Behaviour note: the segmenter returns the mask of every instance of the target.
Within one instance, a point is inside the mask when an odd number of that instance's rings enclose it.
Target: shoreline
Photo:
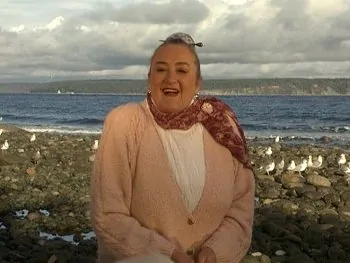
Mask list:
[[[305,145],[320,146],[327,148],[340,148],[346,151],[346,152],[350,152],[350,137],[337,136],[326,135],[312,136],[303,136],[285,135],[287,136],[280,135],[281,144],[282,143],[288,146],[301,146]],[[47,129],[43,128],[42,130],[19,127],[12,125],[6,125],[0,124],[0,129],[5,129],[10,126],[10,130],[21,131],[27,134],[35,134],[38,136],[50,137],[51,136],[62,136],[83,137],[87,137],[97,139],[101,136],[101,130],[97,131],[85,131],[83,132],[79,130],[75,131],[71,131]],[[273,143],[275,139],[276,135],[267,135],[258,137],[254,136],[250,136],[246,134],[247,145],[267,145]],[[2,143],[1,140],[1,135],[0,138],[0,143]]]

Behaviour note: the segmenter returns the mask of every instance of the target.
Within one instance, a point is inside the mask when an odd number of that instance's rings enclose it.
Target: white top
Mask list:
[[[190,129],[186,130],[170,129],[166,130],[155,124],[157,130],[160,137],[175,179],[178,185],[181,190],[184,203],[189,211],[192,212],[196,207],[201,197],[205,182],[206,172],[204,151],[203,138],[203,131],[204,127],[199,123],[192,126]]]

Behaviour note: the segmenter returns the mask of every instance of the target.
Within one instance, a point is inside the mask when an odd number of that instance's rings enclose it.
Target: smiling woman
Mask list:
[[[169,36],[155,51],[151,59],[148,77],[148,91],[146,99],[139,103],[129,103],[113,109],[106,117],[94,165],[91,181],[92,224],[98,240],[98,262],[107,263],[156,253],[164,255],[176,263],[239,263],[245,255],[251,242],[254,207],[254,178],[244,134],[238,123],[236,116],[230,107],[217,98],[197,96],[201,86],[200,63],[194,47],[203,45],[194,42],[191,36],[183,33],[176,33]]]

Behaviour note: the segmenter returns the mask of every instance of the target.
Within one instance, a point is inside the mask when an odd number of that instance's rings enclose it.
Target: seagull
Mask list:
[[[311,155],[309,155],[308,158],[307,166],[310,167],[314,166],[313,165],[313,159]]]
[[[3,133],[3,129],[0,129],[0,135]]]
[[[3,150],[3,151],[8,149],[9,147],[8,141],[6,139],[5,141],[2,145],[1,150]]]
[[[343,165],[341,169],[342,169],[342,170],[346,175],[350,175],[350,162],[348,162],[347,165]]]
[[[347,161],[344,153],[343,152],[340,156],[340,159],[339,157],[337,161],[338,163],[339,168],[340,166],[346,163],[346,161]]]
[[[294,171],[296,167],[295,161],[293,160],[292,160],[287,168],[288,171]]]
[[[34,164],[37,164],[40,159],[41,159],[41,155],[39,149],[33,157],[33,159],[32,159]]]
[[[277,165],[277,169],[279,170],[283,170],[284,168],[285,162],[283,158]]]
[[[37,135],[33,134],[30,139],[30,142],[34,142],[36,140],[36,136]]]
[[[312,166],[310,167],[315,168],[319,168],[321,167],[323,163],[323,159],[322,155],[318,155],[318,157],[316,161],[314,161]]]
[[[305,158],[304,160],[303,158],[302,163],[298,164],[295,168],[294,171],[300,172],[299,173],[300,177],[301,176],[301,172],[305,171],[308,166],[308,162]]]
[[[94,144],[92,145],[91,150],[96,151],[98,149],[99,141],[98,140],[94,140]]]
[[[278,143],[280,140],[280,136],[276,136],[275,139],[275,143]]]
[[[273,160],[271,163],[265,166],[265,171],[266,171],[269,176],[270,174],[269,173],[273,171],[275,168],[275,163]]]
[[[269,146],[265,152],[266,155],[271,156],[272,154],[272,148]]]

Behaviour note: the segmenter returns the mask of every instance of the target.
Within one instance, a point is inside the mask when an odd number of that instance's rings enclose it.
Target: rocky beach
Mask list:
[[[35,140],[31,140],[32,134],[23,130],[8,126],[2,126],[4,130],[0,136],[1,146],[7,139],[8,149],[1,150],[0,157],[0,262],[46,263],[81,262],[96,262],[96,241],[91,231],[89,216],[89,182],[94,156],[91,146],[99,139],[98,135],[81,135],[45,133],[37,133]],[[244,258],[244,263],[333,263],[350,262],[350,173],[348,165],[350,158],[349,145],[342,147],[330,146],[327,140],[317,144],[306,144],[290,145],[282,140],[278,142],[273,139],[268,142],[248,141],[256,177],[256,207],[253,240],[249,254]],[[287,168],[293,159],[296,167]]]

